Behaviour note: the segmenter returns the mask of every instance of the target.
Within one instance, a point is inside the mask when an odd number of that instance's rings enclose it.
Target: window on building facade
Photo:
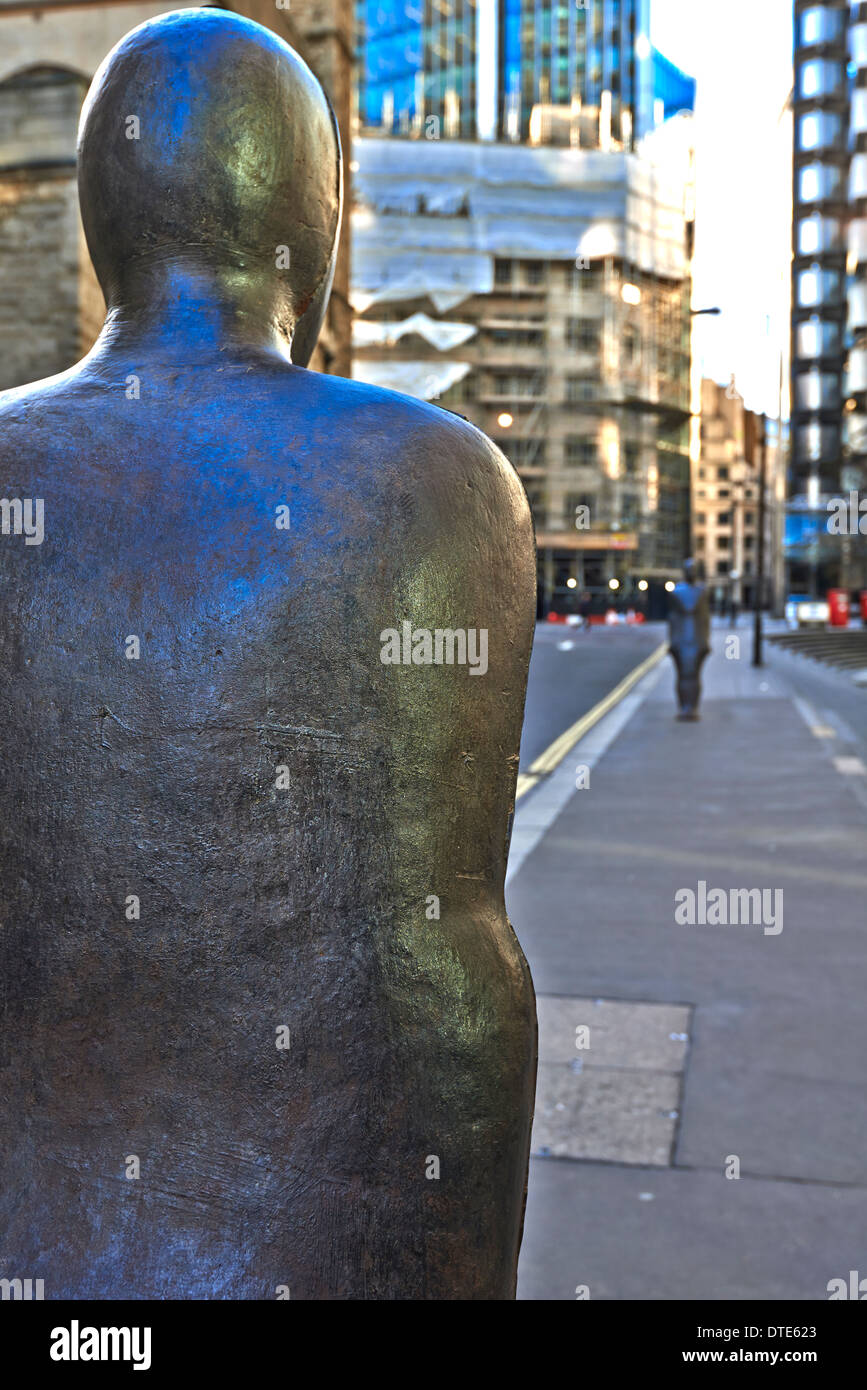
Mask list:
[[[540,379],[529,374],[511,373],[492,373],[492,393],[496,396],[515,398],[520,397],[537,398],[542,392],[542,383]]]
[[[817,4],[801,12],[798,37],[798,47],[805,47],[837,41],[841,36],[846,16],[842,10],[832,10]]]
[[[596,319],[569,317],[566,321],[566,342],[568,347],[573,350],[595,353],[599,351],[601,338],[601,321]]]
[[[853,134],[859,134],[867,131],[867,91],[863,88],[857,86],[852,90],[850,109],[850,123]]]
[[[838,425],[811,423],[795,429],[793,441],[795,458],[801,461],[819,462],[828,461],[833,462],[838,459],[840,450],[840,430]]]
[[[867,197],[867,155],[862,152],[852,153],[849,172],[849,193],[850,199]]]
[[[836,144],[840,141],[843,133],[841,118],[837,112],[821,111],[815,111],[802,114],[799,118],[797,126],[798,148],[805,151],[823,149]]]
[[[574,404],[579,402],[592,400],[598,395],[599,387],[599,381],[592,378],[571,376],[566,379],[566,402]]]
[[[799,172],[799,198],[801,202],[816,202],[841,196],[843,192],[843,181],[841,166],[826,164],[811,164],[801,168]]]
[[[597,442],[595,436],[578,436],[566,438],[564,455],[567,466],[597,467],[598,463],[598,457]]]
[[[540,328],[531,328],[495,328],[487,330],[487,336],[491,345],[497,347],[540,347],[544,345],[544,330]]]
[[[826,58],[811,58],[800,64],[798,76],[798,94],[801,99],[837,96],[843,91],[845,79],[844,63]]]
[[[512,262],[508,260],[495,259],[495,284],[500,286],[505,285],[510,285],[512,280]]]
[[[841,350],[841,325],[836,321],[822,319],[817,316],[797,325],[795,333],[796,345],[796,356],[806,358],[817,358],[823,356],[836,356]]]
[[[809,307],[839,302],[841,293],[842,281],[838,271],[815,265],[798,273],[796,277],[797,304],[802,307]]]
[[[844,238],[842,225],[839,219],[816,215],[802,219],[798,225],[797,234],[798,253],[802,255],[814,255],[841,250],[844,246]]]
[[[604,278],[604,263],[597,261],[585,266],[581,266],[573,264],[566,268],[572,289],[579,295],[585,293],[591,294],[597,293],[603,288]]]
[[[641,335],[638,329],[633,326],[629,325],[624,329],[623,338],[624,357],[627,364],[634,364],[640,356],[641,346]],[[665,370],[660,361],[660,371]]]
[[[823,373],[816,370],[798,374],[795,379],[795,387],[796,401],[799,408],[814,411],[840,408],[840,379],[838,373]]]

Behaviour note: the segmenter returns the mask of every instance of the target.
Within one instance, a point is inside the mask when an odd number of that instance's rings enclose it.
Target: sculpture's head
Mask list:
[[[683,563],[683,573],[685,581],[691,584],[695,582],[697,577],[697,567],[694,558],[686,558]]]
[[[292,360],[303,365],[309,359],[324,316],[333,275],[341,213],[342,175],[339,139],[333,115],[319,83],[295,52],[269,30],[230,12],[207,8],[172,12],[146,22],[126,35],[101,64],[84,104],[79,134],[79,195],[88,247],[109,307],[133,300],[144,270],[151,277],[174,264],[215,277],[228,296],[240,291],[246,304],[266,311],[279,333],[292,340]]]

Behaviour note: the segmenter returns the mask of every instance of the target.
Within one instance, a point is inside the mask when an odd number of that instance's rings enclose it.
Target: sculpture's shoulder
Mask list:
[[[0,392],[0,463],[22,463],[22,451],[30,455],[40,450],[40,445],[54,446],[65,436],[65,422],[71,419],[75,411],[75,402],[81,398],[82,393],[74,368],[64,373]]]
[[[275,465],[289,476],[299,468],[326,487],[329,483],[394,499],[405,515],[461,530],[477,530],[484,516],[490,528],[507,528],[514,542],[532,548],[532,522],[524,488],[510,462],[481,431],[461,417],[434,404],[354,380],[314,372],[260,355],[221,361],[215,368],[172,362],[140,361],[109,354],[87,359],[60,375],[0,393],[0,465],[40,464],[63,474],[69,484],[86,468],[86,458],[97,452],[105,461],[128,456],[134,444],[138,462],[166,460],[174,454],[191,475],[202,468],[235,467],[238,461],[271,477]]]
[[[299,404],[291,388],[286,395],[286,413],[310,422],[323,421],[325,430],[318,429],[321,451],[333,467],[337,455],[393,496],[425,505],[441,522],[460,528],[478,527],[480,516],[486,513],[489,527],[505,522],[511,529],[515,543],[533,547],[532,519],[525,489],[511,463],[488,437],[466,419],[434,404],[357,381],[305,372],[305,399]]]
[[[13,435],[19,435],[34,423],[34,411],[39,405],[39,388],[42,382],[30,385],[0,391],[0,455],[8,451],[10,440]]]
[[[386,436],[403,457],[420,452],[440,467],[475,465],[520,486],[512,465],[486,435],[462,416],[437,405],[387,389],[348,379],[310,372],[305,374],[311,397],[318,399],[331,420],[343,420],[367,447]]]

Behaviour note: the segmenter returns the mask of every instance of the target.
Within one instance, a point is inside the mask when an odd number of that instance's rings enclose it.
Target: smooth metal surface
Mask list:
[[[697,720],[701,693],[701,668],[710,650],[710,611],[708,594],[705,586],[694,582],[695,566],[692,559],[684,561],[684,580],[678,583],[670,595],[669,616],[669,643],[677,674],[676,685],[678,705],[678,717],[685,720]]]
[[[526,1180],[535,1072],[535,1011],[529,970],[504,913],[503,883],[536,602],[531,514],[516,473],[488,440],[457,417],[407,397],[304,371],[326,304],[340,214],[339,147],[319,85],[293,52],[270,32],[225,11],[168,13],[132,31],[104,63],[85,107],[80,143],[81,203],[89,245],[110,306],[104,331],[89,357],[65,374],[0,395],[0,460],[5,498],[44,502],[42,544],[11,528],[0,536],[0,733],[4,774],[0,786],[2,1033],[0,1179],[0,1276],[45,1279],[45,1298],[512,1298]],[[465,665],[383,664],[382,631],[486,630],[487,674]]]

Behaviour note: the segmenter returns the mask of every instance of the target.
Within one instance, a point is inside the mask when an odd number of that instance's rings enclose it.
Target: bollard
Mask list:
[[[698,709],[701,693],[701,667],[710,650],[710,613],[708,592],[704,584],[695,582],[695,563],[691,558],[684,561],[684,579],[675,586],[669,597],[669,633],[670,651],[675,663],[678,719],[692,722],[699,718]]]
[[[7,1269],[44,1282],[46,1299],[508,1299],[514,1297],[535,1080],[535,1008],[529,970],[505,914],[503,888],[536,601],[531,515],[518,477],[494,445],[459,417],[411,398],[305,370],[328,301],[341,209],[340,145],[326,98],[302,60],[272,33],[229,12],[208,8],[167,13],[130,32],[101,65],[82,112],[78,187],[88,243],[109,309],[93,351],[68,373],[0,395],[0,457],[15,527],[0,536],[0,670],[3,1021],[0,1240]]]

